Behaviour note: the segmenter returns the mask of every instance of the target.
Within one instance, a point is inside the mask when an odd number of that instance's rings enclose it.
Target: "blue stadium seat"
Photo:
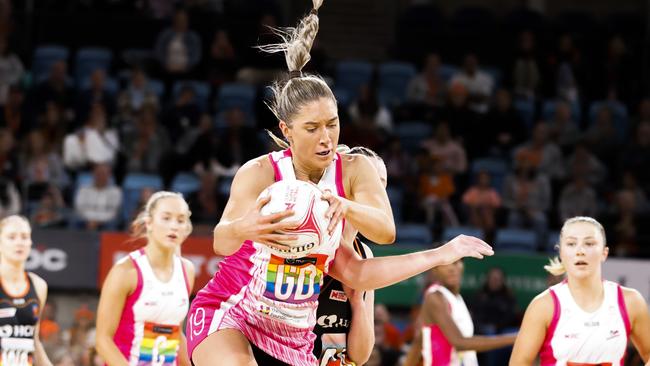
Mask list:
[[[611,110],[614,124],[620,141],[625,141],[628,131],[628,124],[629,124],[627,107],[623,103],[616,101],[610,101],[602,100],[592,102],[589,107],[589,126],[593,125],[596,121],[598,113],[602,108],[606,107]]]
[[[162,99],[165,93],[165,87],[164,83],[160,80],[156,79],[148,79],[147,82],[147,87],[151,89],[158,97],[160,99]]]
[[[119,92],[119,84],[117,80],[113,78],[108,77],[107,76],[105,85],[104,90],[109,93],[115,95]],[[81,84],[81,90],[89,90],[91,86],[91,81],[90,77],[86,77]]]
[[[123,182],[123,218],[127,220],[132,217],[135,210],[136,210],[142,189],[150,188],[156,191],[163,189],[163,183],[161,177],[157,175],[134,173],[128,173]]]
[[[553,99],[549,99],[544,101],[542,108],[541,118],[545,121],[551,121],[554,117],[556,109],[557,101]],[[573,121],[579,124],[581,120],[582,115],[579,103],[575,102],[571,104],[571,114]]]
[[[379,78],[379,82],[378,97],[381,104],[393,107],[399,105],[405,100],[407,88],[410,81],[416,74],[416,70],[413,64],[401,62],[386,62],[378,66]]]
[[[471,167],[472,179],[475,181],[477,174],[482,171],[485,171],[489,173],[491,178],[491,186],[499,192],[501,192],[503,188],[503,182],[509,170],[508,165],[504,160],[497,158],[480,158],[471,162]]]
[[[199,107],[205,110],[208,106],[208,102],[210,97],[210,86],[207,82],[192,80],[182,80],[174,83],[172,92],[174,101],[175,102],[179,95],[182,89],[187,86],[192,88],[196,96],[196,100]]]
[[[37,83],[46,79],[49,74],[51,66],[56,62],[62,60],[67,62],[69,55],[69,51],[67,47],[56,45],[40,45],[35,49],[32,66],[33,79]]]
[[[396,125],[395,130],[395,134],[399,139],[403,149],[411,152],[417,150],[425,139],[431,136],[433,129],[432,125],[430,123],[418,121],[411,121],[409,122],[403,122]]]
[[[361,86],[365,84],[369,84],[371,80],[373,71],[373,66],[371,63],[363,61],[340,61],[336,67],[336,88],[344,89],[351,95],[352,99],[355,99]]]
[[[494,245],[496,250],[524,252],[535,252],[537,244],[537,237],[534,231],[530,230],[506,228],[498,230],[496,236]]]
[[[110,49],[97,47],[88,47],[79,49],[76,55],[75,64],[75,77],[76,83],[80,86],[85,79],[96,69],[103,69],[107,74],[110,68],[113,57],[113,55]]]
[[[464,226],[456,226],[454,227],[445,227],[442,234],[442,238],[441,238],[443,242],[447,242],[459,235],[463,234],[476,237],[484,240],[484,234],[482,230],[478,228],[474,227]]]
[[[441,78],[446,82],[444,83],[448,83],[451,79],[459,70],[458,66],[448,64],[444,64],[442,65],[441,65],[439,73]]]
[[[181,172],[175,176],[171,184],[171,191],[181,193],[186,198],[191,194],[199,190],[200,186],[200,180],[195,174],[186,172]]]
[[[527,130],[531,132],[535,121],[535,103],[533,99],[528,99],[516,98],[513,102],[513,106],[515,110],[525,124]]]
[[[254,122],[256,90],[252,85],[241,83],[228,83],[221,86],[217,96],[217,114],[216,123],[218,128],[223,124],[223,120],[219,117],[221,113],[232,108],[240,108],[247,116],[249,121]]]
[[[397,235],[396,242],[400,245],[421,245],[428,246],[432,245],[433,239],[432,234],[430,230],[427,225],[421,224],[398,224],[396,230],[397,230],[396,235]]]

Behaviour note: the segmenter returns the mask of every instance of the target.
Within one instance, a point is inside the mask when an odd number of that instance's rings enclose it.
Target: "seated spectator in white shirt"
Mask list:
[[[119,140],[117,132],[111,128],[107,128],[107,119],[104,106],[98,103],[92,106],[86,125],[76,132],[67,135],[64,140],[63,149],[64,165],[71,170],[79,170],[95,164],[112,164],[115,160],[117,152],[119,148]]]
[[[76,214],[85,228],[90,230],[113,229],[116,227],[119,216],[119,212],[122,202],[122,192],[121,188],[111,183],[111,169],[109,165],[105,164],[97,164],[93,170],[93,184],[81,187],[76,193],[74,205]]]
[[[463,84],[469,93],[469,105],[472,110],[477,113],[483,114],[487,113],[489,106],[489,100],[494,88],[495,83],[492,77],[488,74],[479,70],[479,63],[476,55],[470,53],[465,58],[463,68],[460,72],[453,76],[450,85],[457,83]]]

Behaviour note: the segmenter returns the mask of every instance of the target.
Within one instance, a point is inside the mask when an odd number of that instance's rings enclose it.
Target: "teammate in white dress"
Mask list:
[[[623,366],[628,339],[632,341],[645,363],[650,356],[650,317],[646,302],[639,292],[602,279],[602,263],[607,259],[608,251],[605,241],[605,230],[599,222],[589,217],[574,217],[565,221],[560,234],[559,255],[546,269],[554,275],[566,274],[566,279],[537,296],[528,307],[510,359],[510,366],[532,366],[538,354],[542,366],[589,366],[594,365]]]
[[[180,194],[168,192],[156,192],[149,200],[141,213],[132,224],[133,237],[145,237],[148,243],[142,248],[132,252],[113,266],[103,285],[98,310],[96,340],[97,351],[109,366],[190,366],[186,349],[186,341],[181,328],[189,307],[189,296],[194,280],[194,267],[190,261],[179,256],[180,247],[192,230],[189,207]]]

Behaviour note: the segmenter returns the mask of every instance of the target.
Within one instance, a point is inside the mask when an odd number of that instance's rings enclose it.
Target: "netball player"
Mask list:
[[[179,248],[192,230],[188,205],[180,194],[161,191],[152,195],[141,212],[132,224],[132,235],[137,238],[146,238],[146,245],[141,249],[134,251],[113,266],[103,285],[98,308],[96,349],[109,366],[170,365],[190,366],[186,350],[186,342],[181,327],[189,306],[189,297],[194,279],[194,268],[191,262],[179,256]]]
[[[624,366],[624,358],[628,340],[631,340],[644,361],[648,361],[650,354],[650,318],[645,300],[636,290],[626,288],[602,278],[602,264],[608,256],[604,229],[598,221],[589,217],[576,217],[566,220],[560,232],[559,259],[552,260],[550,265],[545,268],[554,275],[566,274],[566,280],[552,287],[535,298],[527,308],[510,360],[510,366],[533,365],[538,355],[542,366],[559,365],[609,365]]]
[[[24,217],[13,215],[0,220],[0,315],[0,329],[3,329],[0,336],[0,364],[26,366],[35,364],[48,366],[52,365],[46,354],[38,336],[40,315],[47,298],[47,284],[43,279],[32,273],[25,271],[25,263],[29,256],[32,244],[30,223]]]
[[[476,351],[487,351],[511,345],[515,342],[515,335],[489,336],[474,336],[474,328],[472,318],[460,293],[462,278],[464,267],[463,262],[459,260],[451,264],[437,267],[432,270],[437,281],[426,290],[425,296],[420,315],[423,329],[416,335],[404,366],[420,365],[427,366],[478,366]]]

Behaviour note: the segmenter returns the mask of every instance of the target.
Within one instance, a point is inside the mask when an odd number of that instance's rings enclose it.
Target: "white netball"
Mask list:
[[[314,184],[298,180],[281,180],[271,185],[261,193],[260,197],[270,195],[271,199],[261,210],[261,215],[269,215],[289,209],[294,211],[293,215],[282,220],[285,221],[295,221],[301,223],[294,229],[279,232],[297,235],[297,240],[279,243],[289,247],[285,250],[278,249],[269,247],[272,253],[283,258],[303,258],[330,239],[327,230],[329,220],[324,217],[329,206],[328,202],[321,199],[321,191]]]

